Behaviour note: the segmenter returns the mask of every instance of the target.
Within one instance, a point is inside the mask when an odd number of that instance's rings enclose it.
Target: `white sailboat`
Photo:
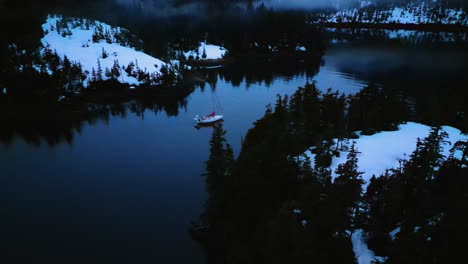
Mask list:
[[[211,113],[207,115],[203,115],[203,116],[196,115],[194,119],[197,123],[201,124],[205,124],[215,122],[220,120],[223,119],[223,115],[221,114],[217,114],[214,112]]]
[[[209,124],[223,119],[225,117],[222,113],[222,108],[219,99],[216,94],[214,90],[212,93],[213,110],[210,114],[200,116],[198,115],[195,116],[194,119],[197,123],[198,124]]]

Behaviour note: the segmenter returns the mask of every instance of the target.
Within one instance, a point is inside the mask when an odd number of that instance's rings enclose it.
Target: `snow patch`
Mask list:
[[[305,53],[306,49],[304,46],[297,46],[296,49],[296,51],[304,51]]]
[[[191,57],[194,59],[205,60],[221,59],[225,56],[227,51],[224,47],[216,45],[208,44],[205,42],[200,42],[199,47],[194,50],[189,51],[183,53],[185,58],[188,59]]]
[[[357,229],[352,233],[351,238],[352,245],[355,256],[357,260],[358,264],[369,264],[376,260],[381,261],[383,261],[387,258],[377,256],[376,257],[373,251],[369,249],[366,243],[366,238],[367,240],[366,233],[361,229]]]

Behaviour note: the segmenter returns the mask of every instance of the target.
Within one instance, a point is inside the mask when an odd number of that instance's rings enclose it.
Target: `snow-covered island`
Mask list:
[[[41,40],[43,46],[40,50],[42,61],[34,66],[39,71],[53,75],[59,72],[69,75],[67,79],[66,90],[74,90],[91,86],[93,82],[112,80],[133,87],[142,85],[157,86],[162,85],[168,79],[174,81],[180,77],[180,73],[172,64],[164,62],[143,52],[139,48],[142,44],[141,40],[124,28],[112,26],[102,22],[80,18],[65,17],[60,15],[49,15],[42,27],[44,34]]]
[[[228,52],[223,46],[209,44],[205,41],[201,41],[203,42],[199,42],[198,46],[191,50],[181,52],[184,58],[188,63],[188,64],[200,66],[215,66],[220,65],[224,63],[224,59]]]
[[[376,8],[371,5],[364,5],[360,8],[334,11],[322,12],[311,16],[309,22],[312,23],[320,23],[329,25],[351,23],[358,23],[366,25],[370,25],[374,24],[383,25],[387,24],[390,25],[400,24],[405,25],[437,25],[468,26],[468,17],[466,12],[462,9],[444,8],[434,4],[427,4],[423,2],[418,4],[409,4],[405,6],[395,6],[390,8],[382,9]]]

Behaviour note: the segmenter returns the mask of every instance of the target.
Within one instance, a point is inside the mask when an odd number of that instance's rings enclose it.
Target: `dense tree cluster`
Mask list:
[[[401,121],[387,119],[384,112],[373,108],[381,123],[367,123],[368,117],[356,114],[353,119],[345,120],[353,114],[349,102],[356,105],[374,96],[388,96],[371,86],[356,97],[348,98],[331,91],[321,94],[313,84],[307,84],[289,98],[279,96],[274,107],[268,106],[264,116],[256,122],[243,140],[242,149],[237,159],[233,159],[232,152],[224,137],[225,132],[220,124],[215,126],[210,144],[211,153],[206,165],[205,177],[209,196],[205,212],[199,223],[194,223],[191,229],[193,237],[206,247],[209,263],[301,263],[308,262],[331,263],[355,263],[350,238],[352,230],[362,229],[369,234],[369,247],[379,255],[385,256],[388,263],[406,263],[408,255],[412,262],[444,262],[455,242],[450,241],[450,237],[459,237],[455,230],[466,228],[466,219],[459,220],[460,214],[467,215],[466,206],[462,206],[467,193],[461,186],[466,182],[468,150],[466,142],[460,142],[453,146],[450,157],[443,157],[440,152],[446,134],[436,126],[427,138],[418,141],[416,150],[397,168],[385,172],[379,177],[373,177],[366,191],[362,187],[364,183],[357,165],[359,150],[352,144],[348,152],[347,161],[339,166],[335,172],[337,177],[332,180],[330,168],[332,156],[337,154],[338,145],[329,138],[346,136],[346,125],[354,128],[378,130],[391,127]],[[315,158],[313,167],[309,158],[300,155],[308,146],[314,146]],[[393,241],[389,233],[399,226],[401,231]]]
[[[363,200],[368,209],[365,219],[362,223],[362,227],[370,233],[369,245],[379,254],[389,256],[388,263],[416,262],[423,263],[430,262],[439,263],[450,262],[462,256],[461,246],[456,242],[465,234],[468,227],[466,200],[468,192],[462,186],[467,185],[468,165],[468,142],[457,142],[452,148],[449,156],[445,157],[440,153],[442,145],[447,144],[444,140],[447,134],[435,127],[427,138],[418,140],[416,148],[407,161],[403,159],[401,167],[389,171],[377,178],[372,178]],[[399,227],[399,231],[393,239],[388,233]]]

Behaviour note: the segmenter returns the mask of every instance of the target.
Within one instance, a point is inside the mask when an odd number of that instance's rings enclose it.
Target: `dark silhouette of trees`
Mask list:
[[[340,137],[345,137],[348,103],[355,99],[355,106],[370,98],[389,98],[385,92],[369,88],[357,98],[348,99],[332,91],[321,94],[312,83],[299,88],[291,97],[278,95],[275,105],[266,107],[265,115],[256,122],[243,139],[241,151],[237,159],[233,160],[230,148],[225,142],[223,129],[216,125],[213,133],[210,158],[207,162],[207,189],[210,195],[201,223],[195,226],[195,236],[205,247],[210,263],[238,262],[243,263],[300,263],[311,261],[326,263],[351,263],[355,261],[350,238],[353,230],[362,229],[368,234],[368,245],[378,255],[387,256],[388,263],[443,261],[450,258],[451,247],[457,246],[450,237],[462,238],[456,230],[466,230],[466,200],[467,192],[463,187],[466,183],[468,157],[467,142],[459,142],[454,145],[448,158],[441,153],[447,134],[437,127],[433,128],[428,137],[418,140],[415,151],[405,160],[401,160],[399,168],[393,168],[371,178],[366,192],[362,189],[364,182],[357,166],[359,153],[354,144],[350,146],[346,162],[338,166],[332,180],[330,167],[333,156],[338,155]],[[371,120],[386,120],[387,124],[397,125],[400,117],[391,120],[385,119],[385,111],[379,110]],[[358,124],[376,129],[387,126],[376,122],[371,127],[354,115],[355,128],[362,128]],[[310,146],[315,160],[301,154]],[[400,231],[393,240],[389,233],[398,227]],[[385,109],[391,109],[391,104],[380,101]],[[397,105],[403,104],[399,98]]]
[[[347,129],[350,131],[362,130],[363,134],[372,134],[378,131],[387,130],[395,130],[398,124],[409,119],[409,113],[408,104],[405,100],[405,97],[398,91],[385,89],[374,84],[370,84],[354,95],[349,98],[349,109],[348,118],[349,126]]]
[[[451,261],[460,256],[459,251],[460,247],[454,240],[460,237],[460,230],[467,230],[466,218],[467,212],[466,206],[461,206],[461,202],[466,202],[467,191],[459,187],[466,184],[466,176],[468,172],[466,165],[467,142],[457,142],[452,148],[449,157],[444,157],[441,153],[441,148],[445,143],[446,133],[436,126],[425,139],[418,140],[416,148],[407,161],[402,161],[402,166],[389,171],[378,178],[372,178],[363,200],[369,210],[366,219],[362,223],[370,234],[369,246],[378,252],[389,257],[387,263],[416,262],[426,262],[430,261],[439,262]],[[389,236],[389,232],[398,227],[401,229],[393,241]]]

